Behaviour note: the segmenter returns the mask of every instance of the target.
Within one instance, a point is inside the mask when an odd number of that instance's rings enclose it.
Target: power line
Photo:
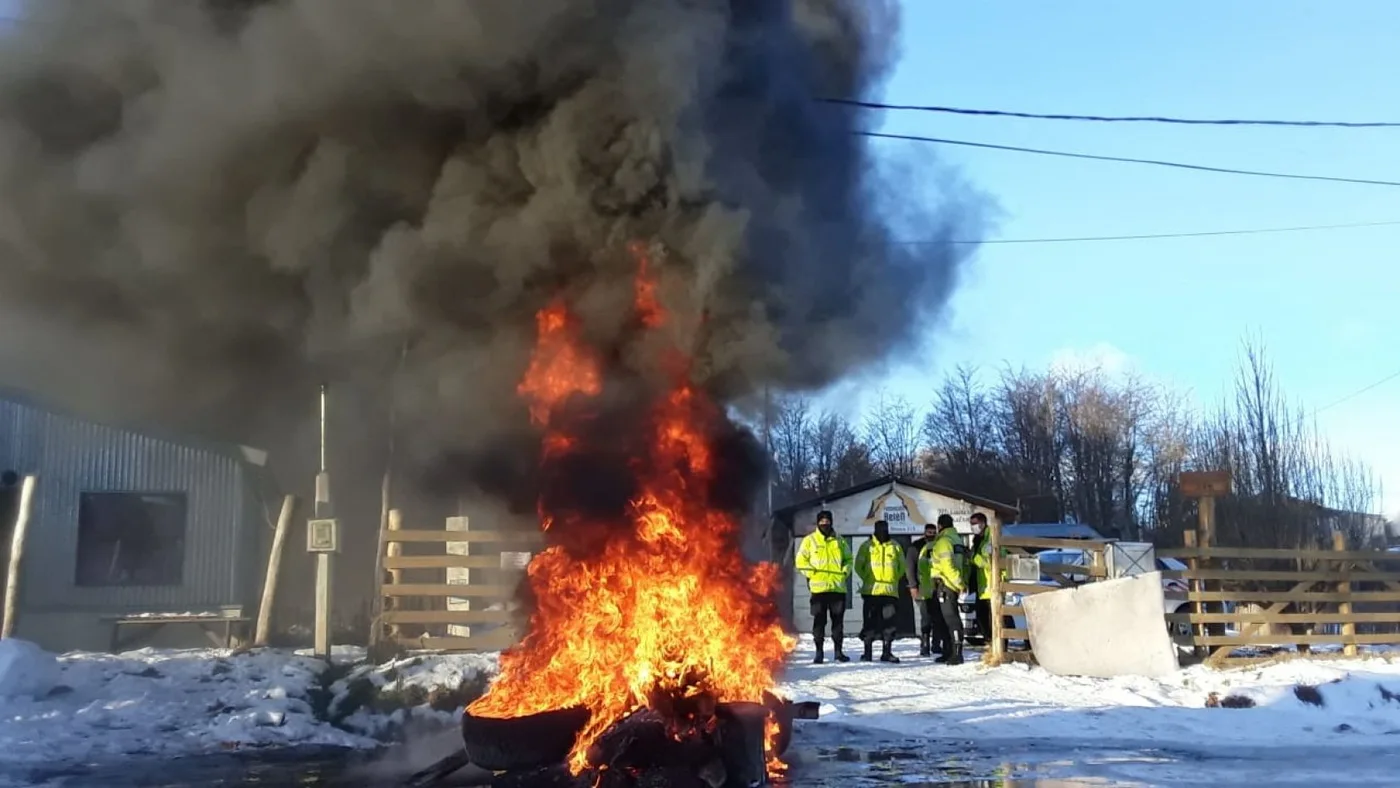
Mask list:
[[[1349,401],[1357,397],[1400,377],[1400,369],[1393,373],[1355,391],[1314,410],[1311,415],[1315,416],[1321,412]]]
[[[983,240],[954,240],[950,242],[939,240],[914,240],[897,242],[903,245],[917,245],[951,243],[957,245],[1079,243],[1226,236],[1304,232],[1394,226],[1400,225],[1400,221],[1381,221],[1377,222],[1352,223],[1262,228],[1252,228],[1227,230],[1120,235],[997,239]]]
[[[976,109],[931,105],[902,105],[846,99],[819,99],[819,102],[881,110],[916,111],[973,116],[1007,117],[1029,119],[1118,123],[1156,123],[1186,125],[1309,127],[1354,128],[1400,128],[1400,122],[1299,121],[1260,119],[1193,119],[1164,116],[1108,116],[1069,114],[1035,113],[1013,111]]]
[[[1159,160],[1111,156],[994,144],[934,137],[866,131],[855,131],[857,135],[876,138],[904,140],[994,150],[1008,151],[1069,158],[1140,164],[1197,171],[1260,177],[1400,187],[1400,182],[1393,181],[1248,170]]]

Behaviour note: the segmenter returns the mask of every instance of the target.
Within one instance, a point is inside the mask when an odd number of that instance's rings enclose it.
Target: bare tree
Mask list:
[[[864,435],[876,473],[909,476],[917,475],[919,468],[920,447],[919,424],[915,409],[904,398],[881,391],[875,409],[866,416],[864,427]]]
[[[811,473],[813,466],[811,408],[810,402],[802,396],[785,396],[774,399],[770,419],[770,437],[776,470],[776,482],[775,497],[785,503],[797,500],[810,494],[813,488]]]
[[[812,488],[820,495],[857,484],[874,474],[868,450],[859,440],[855,430],[847,419],[835,412],[825,412],[810,425],[808,442],[812,453]]]
[[[1150,388],[1131,378],[1118,383],[1111,383],[1101,371],[1095,370],[1075,375],[1062,384],[1064,416],[1062,421],[1068,473],[1067,487],[1069,508],[1075,519],[1091,524],[1105,531],[1133,538],[1139,537],[1138,511],[1145,480],[1143,443],[1154,396]]]
[[[1057,521],[1063,516],[1066,493],[1065,462],[1065,441],[1062,427],[1061,388],[1059,380],[1051,374],[1008,369],[1004,370],[992,398],[992,418],[1002,460],[1006,464],[1008,476],[1018,485],[1016,496],[1027,519]]]

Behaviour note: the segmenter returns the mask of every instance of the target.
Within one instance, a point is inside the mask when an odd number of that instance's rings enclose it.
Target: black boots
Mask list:
[[[919,657],[927,657],[931,656],[931,633],[925,633],[920,635],[920,642]]]
[[[872,653],[873,643],[869,640],[865,640],[862,654],[859,659],[863,662],[869,662],[873,660]]]
[[[813,660],[813,664],[822,664],[825,662],[824,651],[824,646],[825,638],[822,636],[817,636],[814,638],[815,646],[815,656]]]
[[[847,663],[851,660],[844,652],[842,638],[833,638],[835,655],[834,658],[837,663]]]
[[[882,653],[880,659],[880,661],[887,663],[897,664],[901,661],[892,653],[892,641],[884,641],[882,647]]]
[[[960,644],[954,644],[949,647],[948,652],[939,661],[949,665],[959,665],[963,664],[963,646]]]

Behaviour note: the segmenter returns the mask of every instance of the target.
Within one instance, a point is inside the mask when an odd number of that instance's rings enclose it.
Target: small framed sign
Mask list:
[[[334,519],[313,519],[308,521],[307,536],[307,551],[313,553],[334,553],[339,551],[339,540],[338,521]]]
[[[500,556],[500,568],[503,570],[525,570],[528,566],[532,558],[531,552],[523,552],[503,551]]]

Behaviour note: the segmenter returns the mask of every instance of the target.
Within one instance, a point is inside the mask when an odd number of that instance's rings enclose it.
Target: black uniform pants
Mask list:
[[[896,622],[897,598],[892,596],[880,596],[862,595],[863,613],[862,629],[860,635],[863,642],[869,644],[878,639],[886,645],[892,644],[896,633]]]
[[[955,592],[939,587],[927,602],[930,616],[934,617],[935,626],[933,632],[935,650],[947,654],[946,649],[953,645],[961,645],[963,641],[963,627],[958,602],[959,595]]]
[[[831,634],[834,641],[839,643],[844,637],[844,616],[846,609],[846,595],[842,592],[826,592],[811,594],[811,612],[813,619],[813,634],[817,648],[821,648],[827,628],[827,620],[829,616]]]
[[[916,604],[919,614],[921,635],[932,636],[937,634],[941,620],[941,616],[938,612],[936,602],[931,599],[917,599]]]
[[[976,618],[980,637],[990,644],[992,637],[991,599],[978,598],[976,602]]]

